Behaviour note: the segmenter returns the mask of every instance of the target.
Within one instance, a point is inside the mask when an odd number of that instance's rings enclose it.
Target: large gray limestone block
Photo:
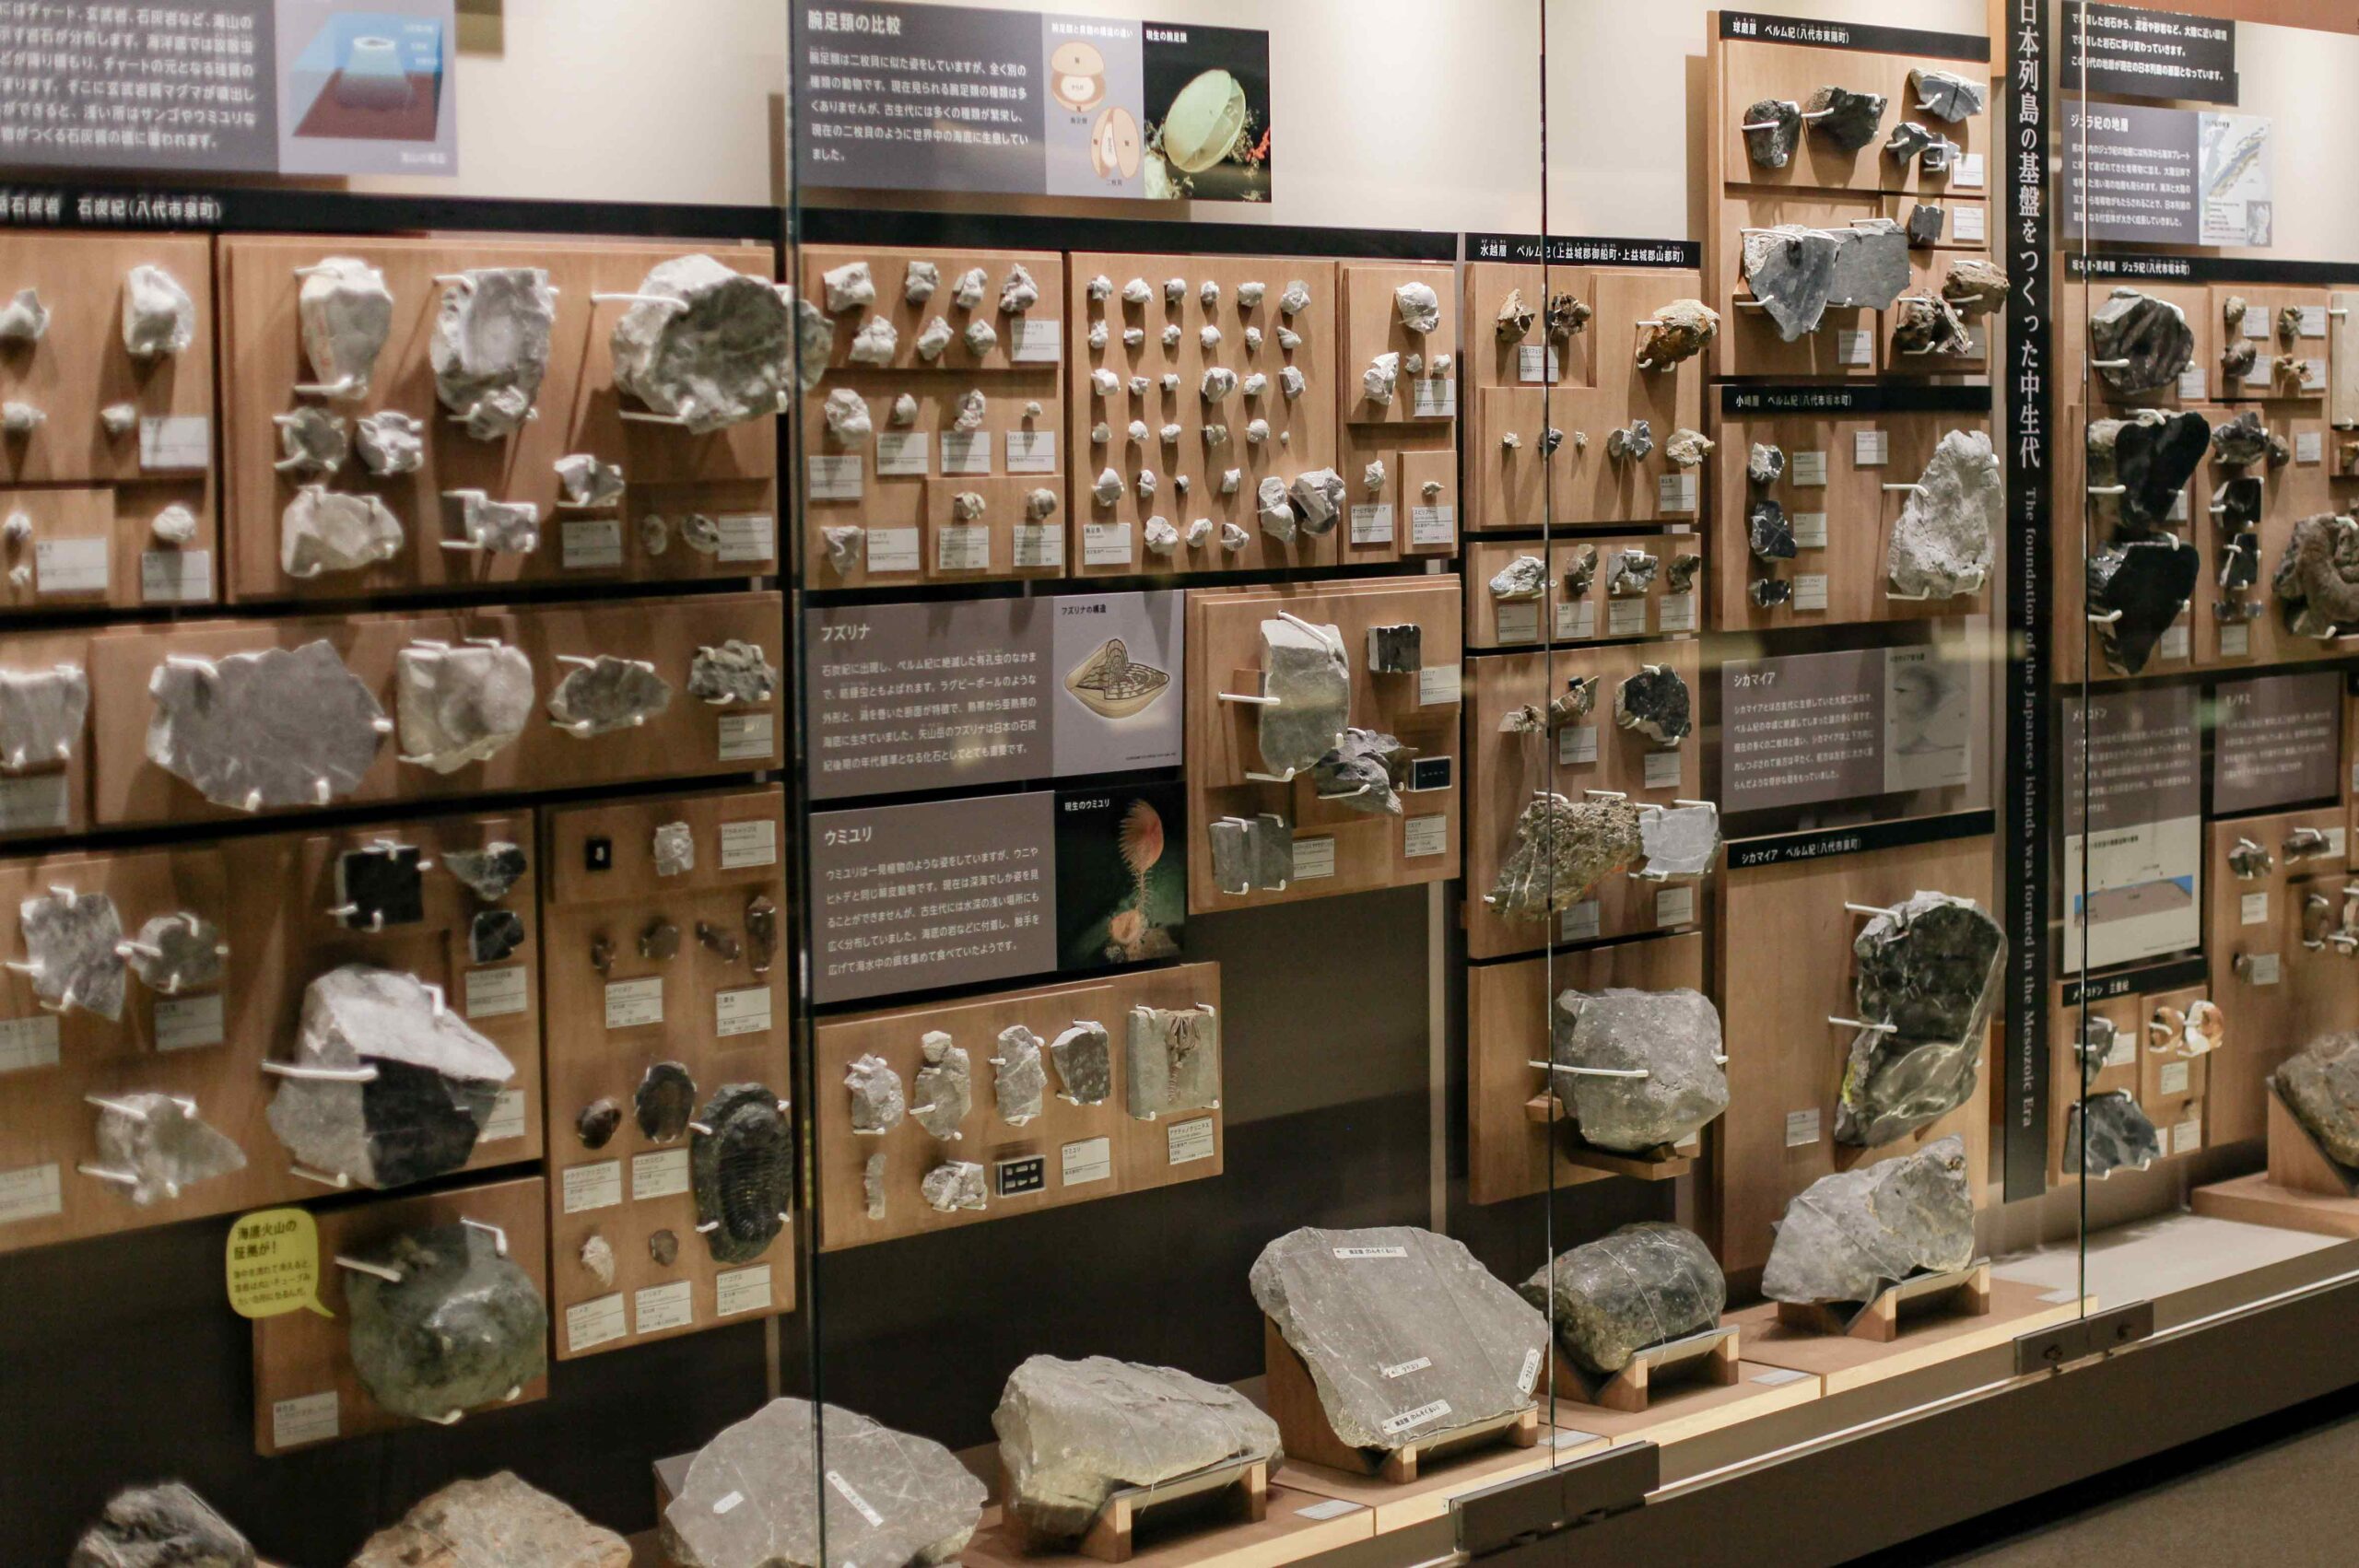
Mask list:
[[[2107,385],[2117,392],[2134,394],[2169,387],[2192,360],[2195,347],[2194,333],[2178,305],[2126,286],[2115,288],[2104,305],[2091,314],[2088,324],[2090,360]]]
[[[1762,1292],[1771,1299],[1800,1304],[1863,1302],[1918,1272],[1962,1270],[1975,1258],[1974,1212],[1963,1140],[1953,1135],[1934,1141],[1914,1153],[1822,1177],[1792,1200],[1780,1223],[1762,1280]]]
[[[1487,902],[1506,919],[1531,921],[1573,907],[1602,877],[1634,864],[1642,852],[1641,813],[1628,801],[1585,799],[1578,802],[1549,793],[1530,802],[1518,816],[1516,843],[1501,867]]]
[[[1749,287],[1786,342],[1796,341],[1817,329],[1833,289],[1837,240],[1826,230],[1788,225],[1751,231],[1743,236],[1743,270]]]
[[[298,647],[226,655],[215,661],[168,659],[154,669],[148,685],[155,708],[145,737],[149,760],[194,787],[215,804],[246,810],[327,803],[358,789],[393,723],[368,687],[346,667],[331,644],[323,638]]]
[[[971,1108],[972,1082],[969,1054],[945,1032],[930,1031],[921,1038],[922,1062],[912,1087],[910,1115],[930,1135],[939,1140],[956,1141],[961,1138],[961,1125]]]
[[[1989,580],[2003,511],[2003,479],[1987,435],[1980,431],[1945,431],[1895,524],[1885,560],[1889,591],[1912,598],[1943,599],[1978,592]]]
[[[648,274],[637,292],[642,296],[617,321],[611,337],[616,385],[657,413],[678,417],[690,431],[701,434],[779,412],[787,397],[798,354],[806,392],[824,373],[832,347],[832,327],[808,300],[796,303],[804,317],[800,349],[786,298],[765,280],[738,273],[707,254],[691,254],[661,263]]]
[[[1621,1373],[1639,1351],[1719,1328],[1727,1295],[1725,1278],[1710,1252],[1697,1237],[1672,1223],[1650,1222],[1623,1225],[1603,1238],[1566,1250],[1519,1287],[1525,1300],[1552,1316],[1557,1344],[1576,1365],[1593,1375]]]
[[[426,1421],[505,1400],[546,1371],[546,1305],[525,1270],[500,1251],[498,1238],[486,1231],[456,1222],[402,1234],[380,1246],[357,1249],[353,1257],[400,1275],[397,1281],[370,1271],[348,1270],[344,1282],[349,1316],[349,1349],[357,1375],[377,1403],[391,1413]]]
[[[1830,233],[1835,243],[1826,305],[1831,308],[1888,309],[1909,284],[1911,275],[1906,230],[1895,221],[1884,218],[1860,219]]]
[[[1059,1033],[1048,1049],[1062,1088],[1060,1096],[1082,1106],[1102,1104],[1110,1092],[1111,1050],[1109,1031],[1094,1021],[1080,1021]]]
[[[501,1471],[487,1479],[457,1480],[419,1502],[399,1523],[370,1537],[349,1568],[630,1568],[633,1554],[628,1539],[592,1523],[562,1502],[538,1491],[511,1472]]]
[[[2158,1130],[2131,1094],[2124,1090],[2088,1095],[2068,1108],[2061,1169],[2087,1179],[2102,1179],[2119,1168],[2145,1170],[2162,1153]]]
[[[1282,777],[1308,769],[1336,748],[1348,721],[1351,682],[1349,658],[1340,633],[1333,625],[1313,625],[1290,615],[1261,622],[1265,696],[1273,700],[1259,707],[1259,745],[1266,771]]]
[[[1594,994],[1567,989],[1555,1000],[1552,1047],[1554,1090],[1578,1125],[1584,1141],[1609,1150],[1637,1153],[1679,1142],[1720,1115],[1729,1104],[1719,1014],[1710,999],[1692,990],[1650,991],[1610,987]],[[1641,1072],[1643,1077],[1604,1075]]]
[[[497,755],[520,737],[531,717],[535,696],[531,661],[519,649],[476,643],[457,647],[417,646],[402,649],[396,658],[396,709],[401,758],[445,776]]]
[[[534,267],[473,268],[443,293],[428,352],[440,404],[460,416],[466,432],[479,439],[503,439],[532,415],[534,402],[547,369],[557,299],[546,272]]]
[[[1347,726],[1334,749],[1313,767],[1312,779],[1316,798],[1367,814],[1399,816],[1403,811],[1395,784],[1407,766],[1406,748],[1395,736],[1375,731]]]
[[[177,1481],[128,1489],[115,1495],[76,1544],[66,1568],[255,1568],[255,1552],[246,1539],[190,1488]]]
[[[997,1037],[998,1053],[989,1059],[993,1069],[994,1105],[1002,1120],[1012,1126],[1023,1126],[1039,1116],[1042,1108],[1047,1079],[1040,1036],[1020,1023],[1002,1030]]]
[[[1708,802],[1642,810],[1640,820],[1641,848],[1645,859],[1644,874],[1651,878],[1665,879],[1699,876],[1709,871],[1721,843],[1718,808]]]
[[[844,1082],[850,1095],[851,1130],[857,1135],[880,1136],[900,1124],[907,1108],[900,1077],[886,1059],[868,1053],[850,1063]]]

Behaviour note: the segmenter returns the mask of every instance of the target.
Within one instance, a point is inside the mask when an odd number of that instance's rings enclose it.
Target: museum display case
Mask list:
[[[2349,140],[2315,112],[2359,58],[2345,20],[2047,0],[1791,0],[1781,13],[1556,0],[1161,0],[1136,6],[708,0],[689,25],[639,0],[213,4],[135,23],[70,0],[50,84],[0,99],[0,1562],[285,1568],[856,1568],[1150,1560],[1172,1568],[1500,1561],[1839,1562],[2359,1381],[2342,1324],[2359,1295],[2359,245],[2330,190]],[[200,128],[157,106],[194,58],[230,111]]]

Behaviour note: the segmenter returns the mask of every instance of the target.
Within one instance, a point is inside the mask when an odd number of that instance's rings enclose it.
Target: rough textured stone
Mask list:
[[[674,688],[644,662],[601,654],[586,664],[574,666],[557,686],[547,707],[554,724],[578,738],[589,738],[636,726],[668,708]]]
[[[1372,626],[1367,634],[1367,667],[1371,673],[1414,674],[1423,668],[1422,626],[1414,621],[1397,624]]]
[[[277,472],[307,475],[332,474],[342,466],[351,451],[351,439],[346,421],[316,405],[306,405],[274,417],[280,438],[282,457],[273,465]]]
[[[1046,1071],[1042,1056],[1043,1039],[1020,1023],[999,1032],[997,1054],[989,1059],[993,1069],[994,1105],[1002,1120],[1012,1126],[1023,1126],[1041,1114],[1046,1085]]]
[[[2206,452],[2211,428],[2202,414],[2190,410],[2175,414],[2148,409],[2121,419],[2099,419],[2089,424],[2087,435],[2088,483],[2095,487],[2122,486],[2122,495],[2099,498],[2099,514],[2116,517],[2121,529],[2134,532],[2151,532],[2166,526],[2175,501],[2187,486]]]
[[[631,304],[616,322],[611,340],[616,387],[657,413],[677,417],[692,432],[702,434],[778,412],[784,404],[797,356],[804,387],[808,392],[824,372],[832,346],[832,326],[806,299],[798,306],[816,319],[791,326],[789,306],[780,291],[763,279],[738,272],[702,253],[669,259],[651,270],[635,292],[651,298]],[[951,333],[937,316],[916,340],[921,360],[937,358]]]
[[[1837,248],[1836,237],[1827,231],[1788,225],[1748,232],[1742,237],[1743,275],[1754,297],[1759,301],[1784,341],[1794,342],[1816,329],[1826,309],[1833,287]]]
[[[2118,392],[2135,394],[2170,387],[2193,358],[2195,335],[2182,310],[2172,303],[2127,286],[2116,288],[2089,320],[2090,360],[2107,384]]]
[[[1702,875],[1709,871],[1720,844],[1718,807],[1706,803],[1641,810],[1641,846],[1645,858],[1643,875],[1663,879]]]
[[[2090,614],[2111,618],[2095,626],[2107,664],[2123,674],[2136,674],[2144,669],[2162,636],[2186,607],[2194,591],[2201,567],[2200,553],[2185,540],[2167,537],[2133,541],[2107,549],[2090,560],[2087,571],[2087,603]],[[2298,523],[2288,558],[2301,544]],[[2284,573],[2280,569],[2281,597]]]
[[[524,850],[511,842],[494,841],[478,849],[466,848],[445,850],[441,864],[480,899],[490,903],[505,895],[528,867]]]
[[[1719,1328],[1726,1299],[1726,1281],[1712,1254],[1697,1237],[1673,1223],[1649,1222],[1624,1225],[1603,1238],[1566,1250],[1520,1287],[1523,1299],[1553,1318],[1557,1344],[1576,1365],[1597,1376],[1619,1373],[1640,1351]]]
[[[654,829],[651,848],[655,874],[660,877],[683,875],[693,870],[696,862],[694,832],[690,825],[684,820],[658,825]]]
[[[1256,507],[1258,519],[1262,532],[1282,544],[1293,544],[1298,533],[1297,519],[1284,480],[1276,475],[1263,477],[1257,487]]]
[[[1684,469],[1697,468],[1717,444],[1698,431],[1684,427],[1674,430],[1665,444],[1665,454],[1675,466]]]
[[[1336,748],[1348,720],[1351,679],[1348,656],[1339,631],[1332,625],[1315,626],[1289,615],[1261,622],[1265,696],[1277,700],[1258,707],[1259,748],[1266,772],[1284,776],[1308,769]]]
[[[1802,135],[1801,104],[1791,99],[1765,99],[1755,102],[1746,109],[1743,120],[1748,159],[1758,167],[1774,170],[1787,167]]]
[[[1639,810],[1627,801],[1585,800],[1577,802],[1550,793],[1525,805],[1516,823],[1517,841],[1499,872],[1486,901],[1501,915],[1511,919],[1536,920],[1576,905],[1602,877],[1634,864],[1643,852]]]
[[[1752,499],[1747,508],[1748,545],[1750,552],[1757,560],[1769,561],[1794,559],[1798,553],[1798,543],[1790,522],[1781,504],[1773,497],[1762,497]]]
[[[428,352],[440,403],[458,415],[468,434],[481,439],[502,439],[533,415],[533,404],[547,369],[557,299],[545,271],[534,267],[472,268],[444,291]]]
[[[1336,749],[1319,760],[1311,771],[1315,797],[1367,814],[1400,816],[1402,810],[1396,786],[1407,765],[1406,749],[1395,736],[1377,731],[1349,726],[1342,733]]]
[[[1547,563],[1537,555],[1518,555],[1489,579],[1489,591],[1494,599],[1502,602],[1534,601],[1543,596],[1547,582]]]
[[[1305,532],[1320,537],[1333,531],[1345,505],[1346,483],[1332,468],[1308,471],[1296,478],[1287,493]]]
[[[2340,628],[2359,625],[2359,521],[2336,513],[2321,513],[2297,521],[2272,579],[2272,592],[2284,606],[2291,630],[2296,635],[2321,639],[2333,638]]]
[[[289,577],[309,579],[325,573],[365,569],[399,555],[405,541],[401,523],[376,495],[333,492],[314,484],[299,489],[282,513],[280,538],[281,568]]]
[[[168,548],[178,548],[194,543],[200,527],[195,515],[187,506],[172,502],[159,509],[151,520],[149,532],[156,544]]]
[[[1942,599],[1978,592],[1990,577],[2003,509],[2003,478],[1986,433],[1951,429],[1943,434],[1895,522],[1888,547],[1885,568],[1888,589],[1896,595]]]
[[[1606,440],[1608,456],[1616,461],[1640,462],[1652,453],[1654,442],[1649,420],[1639,418],[1625,427],[1614,430]]]
[[[634,1094],[634,1118],[643,1137],[657,1142],[673,1142],[685,1135],[695,1114],[697,1085],[686,1066],[676,1061],[658,1061],[648,1066]]]
[[[888,1166],[887,1155],[881,1150],[870,1154],[863,1164],[863,1209],[866,1217],[873,1221],[886,1219],[888,1211],[886,1180]]]
[[[1905,223],[1905,228],[1911,247],[1921,249],[1938,245],[1942,234],[1945,221],[1944,209],[1937,203],[1917,202],[1912,205]]]
[[[1770,1299],[1798,1303],[1867,1302],[1886,1287],[1919,1272],[1962,1269],[1974,1259],[1973,1202],[1963,1141],[1953,1135],[1934,1141],[1914,1153],[1822,1177],[1792,1200],[1779,1223],[1760,1287]]]
[[[1693,990],[1653,991],[1610,988],[1595,993],[1567,989],[1555,998],[1552,1029],[1552,1060],[1557,1068],[1646,1072],[1646,1077],[1610,1077],[1571,1071],[1551,1073],[1552,1086],[1585,1141],[1601,1148],[1636,1153],[1677,1143],[1721,1114],[1729,1104],[1719,1015],[1710,1000]]]
[[[394,301],[381,271],[359,259],[331,256],[307,268],[298,297],[298,314],[301,338],[315,384],[327,396],[349,400],[364,399],[370,392],[375,365],[390,333]]]
[[[499,754],[520,736],[531,718],[534,697],[532,661],[519,649],[502,645],[468,644],[457,648],[417,646],[402,649],[396,657],[396,711],[402,760],[447,775]]]
[[[1682,298],[1664,305],[1639,325],[1635,361],[1642,370],[1657,371],[1670,369],[1699,353],[1718,336],[1719,315],[1698,299]]]
[[[496,963],[509,956],[523,945],[527,933],[521,916],[514,911],[504,908],[478,911],[470,924],[470,959],[476,965]]]
[[[961,1126],[971,1106],[971,1067],[968,1053],[946,1033],[935,1031],[923,1035],[921,1044],[924,1064],[916,1075],[910,1115],[932,1136],[942,1141],[958,1141]]]
[[[1768,609],[1791,603],[1793,595],[1791,581],[1781,578],[1766,577],[1755,579],[1748,586],[1748,596],[1757,607]]]
[[[150,918],[141,928],[135,939],[121,946],[127,964],[147,987],[166,995],[213,989],[221,981],[229,949],[217,926],[194,912],[182,911]]]
[[[1128,1016],[1125,1058],[1126,1108],[1132,1117],[1153,1120],[1156,1116],[1218,1106],[1220,1091],[1220,1031],[1218,1015],[1209,1009],[1162,1009],[1141,1005],[1133,1008]]]
[[[1389,404],[1394,398],[1401,368],[1401,355],[1397,352],[1389,351],[1376,356],[1363,373],[1363,397],[1365,401],[1380,404]]]
[[[778,673],[759,646],[731,638],[719,644],[699,648],[692,661],[687,685],[688,695],[713,706],[767,704],[776,695]]]
[[[1561,290],[1549,293],[1545,305],[1545,329],[1551,341],[1564,342],[1583,332],[1594,310],[1586,300],[1569,291]]]
[[[132,266],[124,282],[122,312],[122,333],[126,350],[134,359],[144,360],[180,354],[193,343],[196,324],[194,305],[186,289],[165,269],[148,263]]]
[[[931,1209],[946,1213],[962,1210],[981,1211],[987,1207],[988,1194],[983,1167],[976,1162],[943,1161],[928,1171],[921,1180],[921,1196]]]
[[[158,1092],[108,1094],[99,1099],[96,1132],[100,1168],[131,1179],[120,1185],[135,1204],[141,1206],[178,1198],[184,1189],[205,1180],[243,1168],[247,1160],[236,1142],[201,1119],[193,1102]]]
[[[546,1373],[546,1305],[522,1266],[500,1254],[495,1236],[462,1223],[402,1234],[384,1244],[355,1249],[355,1258],[400,1273],[398,1283],[358,1270],[345,1273],[351,1357],[357,1375],[379,1406],[394,1414],[428,1421],[511,1398],[522,1387]]]
[[[1496,313],[1495,323],[1496,341],[1503,345],[1516,344],[1528,334],[1536,318],[1534,308],[1525,302],[1519,289],[1511,288]]]
[[[1986,84],[1950,71],[1920,66],[1910,69],[1908,80],[1909,89],[1916,95],[1918,111],[1951,123],[1963,123],[1984,109]]]
[[[723,1084],[705,1106],[691,1129],[691,1178],[698,1224],[716,1262],[743,1264],[761,1256],[782,1228],[792,1199],[793,1171],[792,1136],[775,1093],[760,1083]]]
[[[392,476],[417,472],[422,467],[424,427],[417,418],[393,409],[359,417],[355,424],[353,446],[364,468],[374,476]]]
[[[1786,453],[1776,444],[1756,442],[1752,445],[1748,457],[1747,478],[1753,484],[1765,486],[1776,483],[1784,474],[1787,465]]]
[[[66,1568],[256,1568],[253,1548],[193,1490],[176,1480],[145,1488],[131,1488],[116,1494],[76,1544]]]
[[[1884,145],[1884,151],[1904,164],[1941,140],[1923,125],[1915,122],[1904,121],[1896,123]]]
[[[2004,308],[2011,289],[2006,273],[1995,265],[1977,257],[1952,257],[1940,287],[1941,296],[1965,322],[1974,322]]]
[[[1883,94],[1860,92],[1831,85],[1820,88],[1804,105],[1804,114],[1817,116],[1808,121],[1810,131],[1845,151],[1858,151],[1874,139],[1886,107],[1886,99]]]
[[[1896,222],[1884,218],[1863,218],[1831,231],[1834,248],[1826,304],[1831,308],[1888,309],[1909,285],[1911,276],[1906,233]]]
[[[1939,356],[1964,357],[1973,354],[1976,346],[1956,311],[1945,299],[1926,294],[1909,294],[1897,298],[1893,309],[1892,347],[1896,354],[1913,357]]]
[[[1391,1450],[1527,1408],[1544,1356],[1547,1321],[1453,1239],[1411,1226],[1356,1230],[1297,1229],[1269,1243],[1252,1266],[1249,1279],[1255,1300],[1307,1366],[1334,1434],[1348,1445]]]
[[[458,1480],[420,1502],[396,1525],[370,1538],[350,1568],[629,1568],[633,1554],[625,1539],[589,1521],[565,1504],[533,1488],[511,1472],[503,1471],[487,1479]]]
[[[370,766],[391,722],[368,687],[346,668],[328,641],[316,640],[299,647],[227,655],[213,661],[159,662],[148,681],[155,708],[146,733],[146,754],[151,761],[199,790],[214,804],[247,809],[321,804],[352,792]]]
[[[2210,432],[2211,451],[2214,462],[2226,467],[2242,468],[2265,460],[2269,452],[2269,432],[2257,411],[2248,409],[2232,419],[2212,427]]]
[[[2328,1157],[2345,1166],[2359,1166],[2359,1034],[2346,1031],[2323,1034],[2287,1059],[2270,1080],[2271,1087]]]
[[[1094,1356],[1074,1362],[1035,1354],[1011,1373],[992,1418],[1011,1509],[1033,1533],[1061,1540],[1085,1534],[1117,1490],[1155,1487],[1224,1465],[1277,1459],[1281,1441],[1276,1424],[1237,1390],[1171,1369]]]
[[[1422,334],[1435,331],[1439,323],[1439,298],[1432,287],[1421,281],[1413,280],[1395,287],[1394,297],[1397,315],[1402,324],[1412,333]]]
[[[2061,1169],[2087,1179],[2101,1179],[2122,1168],[2143,1170],[2163,1153],[2157,1129],[2127,1090],[2088,1095],[2068,1107]]]
[[[1078,1106],[1102,1105],[1110,1090],[1111,1052],[1109,1033],[1100,1024],[1091,1021],[1075,1022],[1057,1036],[1048,1049],[1062,1087],[1061,1096]]]
[[[1661,745],[1678,745],[1692,730],[1692,699],[1686,682],[1669,665],[1644,665],[1639,673],[1622,681],[1616,688],[1614,707],[1616,723],[1623,729],[1637,731]]]
[[[612,1098],[602,1097],[586,1106],[577,1114],[574,1125],[577,1137],[584,1148],[593,1151],[604,1148],[620,1127],[623,1114],[621,1106]]]
[[[0,669],[0,770],[10,773],[51,768],[71,760],[73,749],[82,737],[89,704],[89,685],[86,672],[77,664],[59,663],[43,670]]]
[[[822,277],[827,310],[832,314],[842,314],[871,303],[877,298],[871,269],[866,260],[854,260],[826,272]]]
[[[588,453],[575,453],[557,460],[553,466],[558,481],[562,504],[581,508],[609,507],[620,501],[627,487],[622,467]]]
[[[662,1550],[683,1568],[897,1568],[948,1562],[958,1556],[979,1525],[987,1490],[946,1447],[832,1405],[816,1409],[806,1400],[784,1397],[720,1433],[697,1455],[662,1521]],[[815,1463],[824,1451],[827,1475],[824,1482]]]
[[[1839,1095],[1835,1137],[1842,1144],[1880,1146],[1936,1121],[1971,1098],[2006,955],[2007,937],[1996,922],[1971,901],[1939,893],[1919,892],[1895,908],[1871,918],[1854,941],[1859,1019],[1892,1028],[1861,1030],[1851,1047]]]

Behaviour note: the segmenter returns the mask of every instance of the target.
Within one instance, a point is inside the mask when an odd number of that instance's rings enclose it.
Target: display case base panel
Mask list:
[[[1996,1277],[1989,1281],[1989,1310],[1978,1316],[1952,1311],[1923,1316],[1903,1316],[1900,1335],[1886,1342],[1847,1334],[1828,1335],[1779,1321],[1778,1303],[1764,1303],[1731,1316],[1743,1328],[1746,1356],[1767,1366],[1809,1374],[1822,1380],[1829,1397],[2006,1344],[2021,1334],[2066,1321],[2095,1306],[2095,1297],[2055,1300],[2056,1293],[2017,1281]]]

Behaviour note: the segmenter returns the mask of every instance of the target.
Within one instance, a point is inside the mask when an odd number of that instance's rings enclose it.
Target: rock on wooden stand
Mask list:
[[[1288,1457],[1347,1471],[1376,1475],[1396,1485],[1417,1481],[1421,1466],[1438,1457],[1496,1445],[1532,1448],[1539,1440],[1539,1414],[1535,1405],[1391,1449],[1365,1449],[1344,1443],[1330,1423],[1307,1364],[1285,1340],[1273,1320],[1264,1317],[1266,1394],[1270,1412],[1277,1420]]]
[[[1553,1357],[1552,1387],[1556,1396],[1625,1413],[1643,1413],[1651,1407],[1657,1384],[1695,1382],[1713,1387],[1734,1387],[1741,1379],[1741,1330],[1736,1325],[1726,1325],[1638,1351],[1621,1370],[1609,1375],[1588,1375],[1558,1349]]]
[[[1850,1337],[1880,1343],[1894,1343],[1906,1332],[1903,1307],[1913,1316],[1925,1315],[1938,1304],[1950,1316],[1987,1316],[1991,1310],[1990,1265],[1980,1259],[1962,1269],[1920,1275],[1889,1285],[1854,1310],[1846,1310],[1848,1304],[1778,1303],[1778,1318],[1782,1325],[1813,1332]]]
[[[1148,1516],[1175,1510],[1198,1522],[1215,1514],[1228,1521],[1260,1523],[1267,1517],[1269,1500],[1269,1461],[1262,1459],[1241,1459],[1215,1466],[1192,1475],[1150,1486],[1124,1488],[1114,1492],[1079,1539],[1071,1542],[1032,1531],[1012,1509],[1006,1515],[1006,1527],[1028,1553],[1049,1553],[1070,1549],[1101,1562],[1119,1563],[1130,1562]],[[1204,1501],[1215,1493],[1227,1493],[1216,1504]]]

